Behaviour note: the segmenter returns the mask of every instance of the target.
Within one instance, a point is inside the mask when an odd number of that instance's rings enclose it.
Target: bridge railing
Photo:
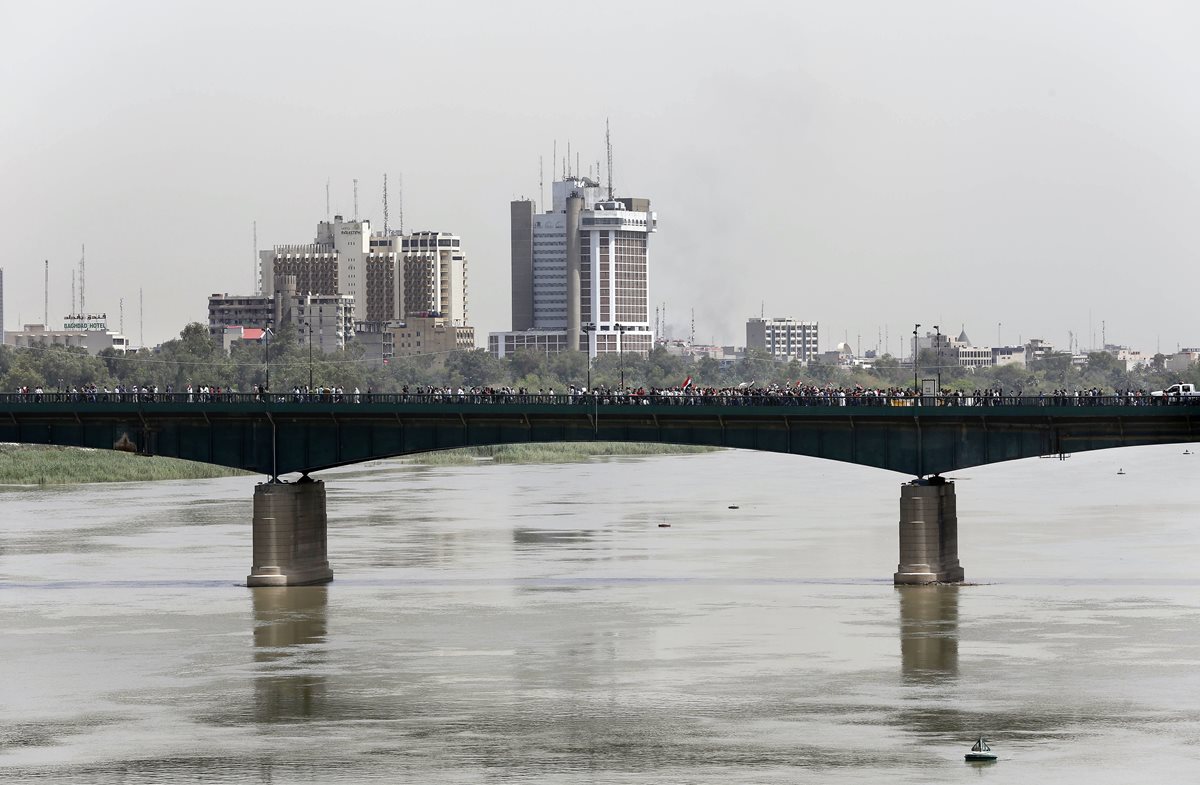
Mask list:
[[[631,393],[616,391],[566,394],[524,393],[491,391],[485,392],[380,393],[362,392],[279,393],[193,392],[37,392],[0,394],[0,405],[58,404],[69,403],[83,406],[102,403],[137,404],[169,403],[174,404],[329,404],[350,406],[363,404],[410,405],[468,404],[485,405],[640,406],[749,406],[842,408],[847,407],[1000,407],[1200,406],[1200,397],[1158,396],[1128,394],[1116,395],[1047,395],[1027,396],[981,394],[977,395],[913,396],[877,394],[803,393],[724,390],[694,393],[674,391]]]

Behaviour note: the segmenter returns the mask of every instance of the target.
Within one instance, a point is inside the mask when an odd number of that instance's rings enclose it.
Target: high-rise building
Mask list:
[[[510,203],[512,270],[512,331],[489,334],[489,350],[501,357],[522,348],[544,351],[587,350],[592,357],[599,353],[625,352],[648,353],[654,344],[649,309],[649,234],[656,231],[656,217],[647,198],[607,198],[598,182],[589,178],[570,176],[552,184],[553,202],[549,210],[537,214],[534,202],[523,200]]]
[[[423,231],[403,236],[401,242],[403,276],[403,298],[400,318],[405,320],[424,314],[439,316],[455,327],[467,326],[467,263],[461,248],[461,240],[459,236],[441,232]]]
[[[385,322],[403,319],[410,315],[436,314],[449,319],[455,326],[465,326],[467,318],[467,262],[458,236],[439,232],[420,232],[408,235],[392,232],[372,232],[368,220],[347,220],[338,214],[330,221],[319,222],[315,242],[301,245],[282,245],[260,252],[262,291],[268,297],[273,294],[276,277],[283,275],[296,277],[297,291],[317,295],[348,295],[353,297],[354,321]]]
[[[746,345],[748,349],[757,349],[765,352],[782,361],[797,360],[803,362],[810,362],[818,353],[819,326],[817,322],[801,321],[788,318],[752,318],[747,320],[746,329]]]

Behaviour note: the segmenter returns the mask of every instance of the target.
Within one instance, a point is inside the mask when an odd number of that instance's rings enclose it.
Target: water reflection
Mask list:
[[[952,585],[939,586],[909,586],[895,587],[899,597],[902,673],[906,680],[931,682],[958,675],[958,635],[959,587]]]
[[[326,698],[325,678],[317,672],[324,658],[323,644],[326,640],[328,589],[324,586],[266,587],[253,589],[255,683],[255,717],[258,722],[279,722],[311,717],[321,712]]]

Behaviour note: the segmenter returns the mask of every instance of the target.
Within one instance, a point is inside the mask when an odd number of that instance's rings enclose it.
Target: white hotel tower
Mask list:
[[[467,326],[467,261],[461,247],[461,237],[449,233],[424,231],[409,234],[372,232],[369,220],[349,219],[337,214],[332,220],[318,222],[316,238],[312,243],[277,246],[259,253],[262,291],[267,298],[274,295],[275,281],[281,276],[295,276],[299,294],[348,295],[353,298],[353,320],[363,322],[384,322],[437,314],[456,326]]]
[[[645,355],[652,347],[654,338],[650,321],[648,235],[656,230],[656,217],[647,198],[605,198],[599,183],[586,177],[569,177],[553,184],[553,202],[550,210],[536,214],[533,201],[523,200],[511,202],[512,262],[512,331],[489,334],[489,350],[500,358],[519,349],[542,351],[586,350],[592,358],[599,353],[635,352]]]

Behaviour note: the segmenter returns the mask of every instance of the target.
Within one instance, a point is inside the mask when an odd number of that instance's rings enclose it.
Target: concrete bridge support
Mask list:
[[[296,483],[261,483],[255,487],[253,510],[253,565],[246,584],[251,587],[268,586],[290,586],[326,583],[332,580],[333,574],[327,559],[327,529],[325,485],[322,481],[313,481],[306,476]]]
[[[900,504],[899,539],[899,562],[893,583],[901,585],[962,582],[965,576],[958,559],[956,501],[954,484],[936,476],[931,478],[916,480],[902,486]]]

